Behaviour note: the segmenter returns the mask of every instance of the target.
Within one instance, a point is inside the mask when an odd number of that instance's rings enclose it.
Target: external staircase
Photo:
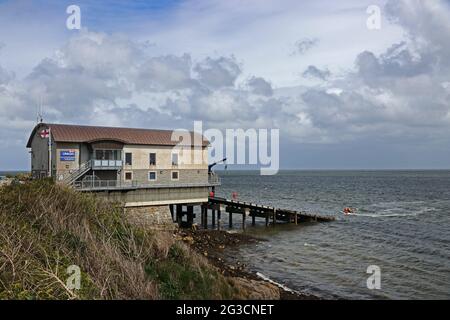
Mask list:
[[[76,180],[88,172],[92,167],[92,161],[90,160],[86,162],[80,165],[80,166],[77,170],[70,173],[62,180],[62,182],[68,185],[72,185]]]

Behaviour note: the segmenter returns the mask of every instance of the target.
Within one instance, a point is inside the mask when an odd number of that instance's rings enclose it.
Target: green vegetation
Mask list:
[[[175,240],[172,233],[143,230],[127,222],[121,209],[92,195],[79,193],[45,180],[0,187],[0,299],[222,299],[233,298],[236,289],[201,257],[184,244]],[[66,285],[67,267],[72,265],[80,266],[81,273],[81,289],[73,290]]]
[[[154,260],[147,264],[146,270],[150,277],[154,279],[160,283],[160,292],[162,296],[167,299],[210,299],[233,298],[233,292],[228,283],[219,280],[224,279],[202,259],[195,255],[183,244],[175,243],[169,250],[167,258],[161,261]]]

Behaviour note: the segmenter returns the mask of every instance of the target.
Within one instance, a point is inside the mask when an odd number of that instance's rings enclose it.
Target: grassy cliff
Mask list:
[[[124,217],[121,209],[87,194],[78,193],[70,189],[56,185],[49,181],[35,181],[23,184],[0,187],[0,299],[227,299],[239,296],[239,289],[208,264],[205,259],[177,240],[169,233],[148,231],[129,224]],[[72,291],[66,284],[68,276],[67,267],[77,265],[81,271],[81,289]]]

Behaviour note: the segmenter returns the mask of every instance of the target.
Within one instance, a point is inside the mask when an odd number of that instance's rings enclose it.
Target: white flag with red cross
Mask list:
[[[40,137],[44,139],[44,138],[48,138],[49,136],[49,129],[43,129],[40,133]]]

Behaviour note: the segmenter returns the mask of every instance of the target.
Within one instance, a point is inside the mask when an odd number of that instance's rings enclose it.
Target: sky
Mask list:
[[[228,129],[233,128],[280,129],[280,166],[285,169],[450,169],[450,2],[442,0],[369,0],[323,1],[276,0],[82,1],[0,1],[0,170],[28,170],[30,163],[26,142],[36,122],[38,106],[42,105],[44,122],[173,129],[182,128],[193,130],[193,121],[203,121],[204,128]],[[81,11],[81,30],[69,30],[66,26],[68,5],[78,5]],[[380,7],[380,29],[368,29],[367,20],[372,16],[366,9],[374,5]]]

